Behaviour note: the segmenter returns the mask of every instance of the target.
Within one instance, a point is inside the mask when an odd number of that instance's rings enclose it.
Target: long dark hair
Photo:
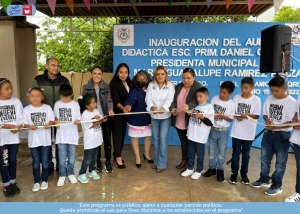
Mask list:
[[[130,75],[130,71],[129,66],[125,63],[120,63],[117,67],[113,78],[112,81],[121,81],[119,77],[118,78],[118,73],[120,69],[120,68],[125,67],[127,68],[128,72],[128,76],[126,80],[128,86],[131,87],[131,80],[129,76]]]
[[[152,79],[151,75],[145,70],[139,70],[135,75],[132,80],[132,86],[138,88],[137,83],[136,85],[137,79],[137,78],[140,74],[141,75],[145,76],[147,80],[147,84],[146,85],[148,86]]]
[[[80,106],[80,110],[81,114],[86,110],[86,106],[90,104],[92,99],[95,99],[93,95],[91,94],[88,94],[84,95],[82,99],[78,100]]]

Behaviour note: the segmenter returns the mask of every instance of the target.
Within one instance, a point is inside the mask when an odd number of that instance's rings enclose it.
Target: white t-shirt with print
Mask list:
[[[73,124],[75,120],[80,120],[81,118],[80,109],[79,105],[76,101],[72,101],[68,103],[65,103],[60,100],[55,103],[54,110],[54,114],[56,119],[57,118],[61,125],[57,130],[56,137],[56,144],[69,144],[78,145],[78,132],[77,125]],[[67,125],[62,125],[65,123],[72,123]]]
[[[235,103],[236,108],[235,113],[238,114],[247,114],[260,115],[261,113],[261,102],[260,98],[255,95],[252,95],[252,97],[247,99],[241,98],[243,97],[239,94],[234,96],[233,100]],[[239,122],[235,117],[231,131],[231,137],[243,140],[254,140],[257,124],[248,120],[249,119],[244,119]]]
[[[208,126],[203,123],[199,118],[197,118],[195,114],[192,114],[189,120],[188,128],[187,133],[187,138],[192,141],[199,143],[205,144],[207,141],[211,128],[211,126]],[[195,108],[192,110],[199,113],[205,113],[214,114],[214,109],[212,105],[211,104],[207,104],[205,105],[199,105]],[[209,119],[213,124],[214,122],[214,115],[206,115],[204,114],[205,117]]]
[[[235,114],[235,104],[231,99],[228,101],[224,101],[220,100],[219,96],[214,96],[211,101],[211,105],[214,107],[215,113],[228,114]],[[217,120],[216,119],[214,123],[214,127],[220,128],[224,127],[228,127],[230,126],[230,122],[227,121],[221,118]],[[227,116],[232,119],[233,119],[233,116]]]
[[[24,124],[31,125],[39,126],[43,126],[47,124],[51,121],[54,121],[55,118],[52,110],[50,106],[45,104],[41,105],[43,106],[37,108],[30,105],[24,108],[23,115]],[[51,144],[51,129],[38,129],[36,130],[28,130],[28,144],[29,148],[33,148],[41,146],[50,146]]]
[[[14,125],[16,126],[21,124],[18,123],[22,123],[23,106],[19,99],[15,98],[12,97],[11,99],[7,100],[0,100],[0,124],[5,124]],[[12,144],[16,144],[20,143],[19,132],[15,133],[12,133],[11,131],[3,129],[0,129],[0,146]]]
[[[263,111],[263,115],[267,115],[272,124],[282,124],[293,120],[294,117],[297,112],[297,102],[293,97],[289,96],[288,96],[284,99],[277,99],[273,96],[269,96],[266,100],[264,104]],[[288,131],[286,132],[292,131],[292,127],[286,127],[288,128],[277,129],[271,130],[274,131]]]
[[[166,119],[171,117],[171,113],[169,109],[173,100],[175,92],[175,87],[173,83],[169,82],[161,87],[161,88],[155,83],[151,82],[148,87],[146,92],[146,96],[145,100],[147,105],[147,111],[151,111],[151,106],[155,106],[157,107],[157,111],[162,107],[163,107],[165,112],[161,114],[150,114],[152,118],[157,119]]]
[[[300,130],[296,130],[294,129],[290,139],[290,143],[291,142],[295,144],[300,145]],[[298,121],[300,121],[300,95],[298,95],[296,109],[297,113]]]
[[[101,126],[99,125],[93,128],[90,127],[94,124],[92,122],[88,122],[86,123],[82,123],[83,138],[84,144],[84,149],[92,149],[97,147],[101,145],[103,141],[102,135]],[[93,112],[90,112],[87,110],[84,111],[81,118],[82,121],[91,120],[97,115],[99,115],[101,119],[103,116],[104,115],[100,115],[99,111],[96,109],[95,108]]]

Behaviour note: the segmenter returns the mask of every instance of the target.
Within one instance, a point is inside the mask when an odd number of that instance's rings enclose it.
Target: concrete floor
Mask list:
[[[268,196],[264,194],[264,189],[255,189],[248,185],[244,185],[240,182],[236,185],[231,184],[227,181],[230,176],[230,165],[225,165],[225,173],[226,181],[222,182],[217,182],[215,176],[208,178],[201,177],[198,181],[190,178],[184,178],[180,176],[180,171],[174,167],[179,163],[181,150],[179,146],[169,146],[167,170],[159,174],[155,170],[151,169],[152,165],[146,162],[142,162],[142,168],[136,168],[134,155],[130,145],[125,145],[123,153],[123,158],[127,167],[126,169],[119,169],[114,165],[114,173],[100,173],[101,180],[92,180],[87,184],[71,184],[68,182],[62,187],[57,187],[56,183],[60,174],[56,172],[49,177],[49,187],[46,191],[32,192],[31,190],[33,182],[30,153],[26,143],[21,143],[18,160],[17,181],[22,193],[11,198],[7,198],[0,194],[0,201],[36,202],[40,201],[49,202],[74,202],[78,201],[83,202],[151,202],[193,202],[197,201],[234,202],[238,201],[245,202],[269,202],[282,201],[294,192],[296,170],[294,155],[290,154],[284,179],[283,192],[276,196]],[[253,148],[251,151],[251,157],[248,176],[251,182],[259,177],[260,167],[260,150]],[[83,146],[79,145],[77,148],[77,154],[75,170],[77,174],[81,165]],[[207,151],[206,153],[205,160],[205,170],[207,169],[208,161]],[[231,156],[231,149],[227,150],[227,161]],[[151,154],[154,159],[153,149],[151,147]],[[144,148],[141,146],[140,151]]]

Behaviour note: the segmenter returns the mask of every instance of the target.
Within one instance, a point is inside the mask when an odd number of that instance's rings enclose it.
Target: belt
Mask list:
[[[277,133],[291,133],[291,131],[279,131],[267,130],[266,132],[274,134]]]
[[[220,132],[223,131],[227,131],[228,129],[228,127],[216,127],[212,126],[212,129]]]

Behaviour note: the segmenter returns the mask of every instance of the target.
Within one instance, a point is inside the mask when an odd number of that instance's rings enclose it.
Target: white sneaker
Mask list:
[[[180,176],[187,177],[193,174],[194,172],[193,168],[192,170],[186,169],[188,170],[186,170],[180,174],[182,175]]]
[[[196,179],[195,180],[200,178],[201,177],[201,173],[195,172],[191,177],[192,179]]]
[[[300,194],[298,193],[294,193],[294,194],[284,200],[284,202],[300,202]]]
[[[59,186],[59,187],[64,185],[65,181],[65,177],[64,176],[60,176],[58,182],[57,181],[57,186]]]
[[[40,188],[41,190],[45,190],[48,189],[48,182],[43,181]]]
[[[32,191],[35,192],[39,191],[40,189],[40,183],[35,183],[33,186]]]
[[[74,175],[69,175],[68,178],[70,182],[70,183],[74,184],[78,182],[78,181]]]

